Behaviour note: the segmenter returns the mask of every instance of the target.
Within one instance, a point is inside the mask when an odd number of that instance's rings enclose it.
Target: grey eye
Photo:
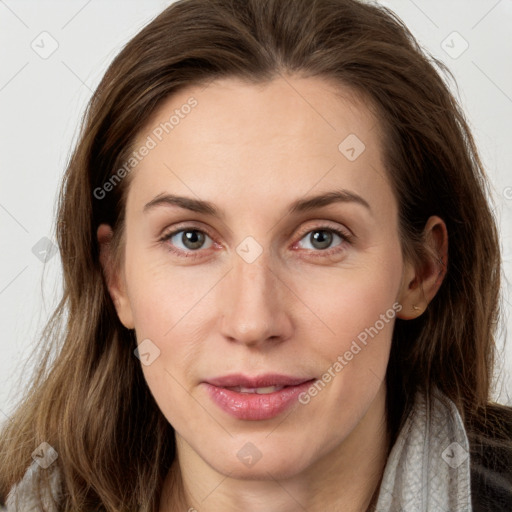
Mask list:
[[[333,230],[321,229],[316,229],[306,234],[301,240],[305,240],[309,241],[313,249],[324,250],[330,247],[333,242],[334,237],[338,237],[342,243],[343,239],[337,234]],[[304,248],[309,249],[309,246]]]
[[[206,239],[207,238],[211,240],[209,236],[199,230],[193,229],[185,229],[175,232],[169,239],[171,243],[181,249],[195,250],[209,247],[202,247]],[[178,243],[181,243],[183,247],[179,247]]]

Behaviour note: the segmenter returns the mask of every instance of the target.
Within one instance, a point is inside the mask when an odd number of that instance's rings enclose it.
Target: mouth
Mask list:
[[[285,388],[290,386],[269,386],[265,387],[251,388],[239,386],[234,386],[232,387],[224,387],[224,389],[241,393],[269,394],[278,391]]]
[[[306,377],[307,378],[274,374],[252,377],[238,374],[210,379],[203,383],[211,400],[225,412],[238,419],[255,421],[260,420],[267,420],[278,416],[296,402],[300,394],[305,391],[317,379]]]

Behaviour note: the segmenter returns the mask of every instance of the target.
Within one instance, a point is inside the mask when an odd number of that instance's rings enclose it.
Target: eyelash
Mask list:
[[[313,250],[307,249],[306,251],[319,254],[314,254],[314,257],[328,257],[344,250],[342,247],[345,243],[352,244],[355,236],[334,227],[325,225],[321,226],[315,227],[300,233],[300,238],[294,245],[299,242],[308,234],[318,231],[325,231],[333,233],[339,236],[342,241],[338,246],[332,248],[321,250]],[[177,234],[181,232],[194,231],[203,233],[213,239],[209,232],[198,228],[192,225],[188,225],[164,234],[158,240],[160,243],[165,244],[168,250],[180,257],[191,259],[202,257],[200,253],[202,249],[185,251],[176,248],[171,244],[166,243]]]

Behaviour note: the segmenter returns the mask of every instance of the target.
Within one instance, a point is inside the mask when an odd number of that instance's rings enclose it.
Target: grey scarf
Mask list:
[[[434,390],[429,401],[423,393],[416,393],[414,407],[401,430],[388,458],[379,491],[376,512],[471,512],[469,443],[461,417],[453,402],[439,391]]]

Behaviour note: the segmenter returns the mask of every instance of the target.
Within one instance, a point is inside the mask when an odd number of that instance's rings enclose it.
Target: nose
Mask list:
[[[224,337],[231,342],[253,347],[272,346],[291,337],[293,325],[289,313],[288,307],[291,293],[284,282],[271,267],[264,251],[253,263],[247,263],[235,253],[233,268],[223,281],[221,304],[222,310],[221,330]]]

